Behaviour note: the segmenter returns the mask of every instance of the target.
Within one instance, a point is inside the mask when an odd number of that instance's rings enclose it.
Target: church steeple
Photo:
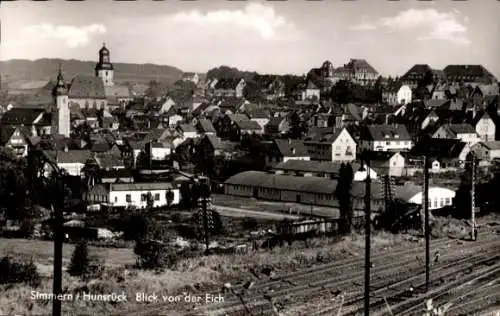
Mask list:
[[[59,66],[57,78],[57,82],[55,87],[53,91],[53,94],[54,96],[65,95],[67,94],[67,90],[66,87],[62,73],[62,67],[60,62]]]
[[[69,103],[68,90],[64,81],[62,73],[61,64],[59,67],[56,86],[54,88],[53,93],[54,99],[54,103],[53,107],[51,111],[52,129],[52,133],[55,135],[63,135],[69,138],[70,134],[70,116]]]
[[[99,51],[99,60],[95,68],[95,75],[103,80],[104,86],[113,86],[113,76],[114,76],[113,72],[114,68],[110,60],[110,51],[106,46],[104,42],[102,47]]]

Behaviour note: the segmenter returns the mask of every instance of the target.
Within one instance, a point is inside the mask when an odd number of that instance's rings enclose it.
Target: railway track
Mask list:
[[[287,303],[291,302],[293,298],[303,301],[307,301],[307,298],[312,297],[341,289],[350,289],[354,288],[350,303],[354,304],[362,300],[362,293],[354,290],[362,285],[364,272],[362,268],[355,271],[349,274],[337,272],[339,274],[333,277],[321,278],[317,281],[295,286],[288,287],[271,293],[266,295],[266,300],[261,294],[260,299],[252,300],[253,297],[246,297],[247,306],[252,308],[259,315],[265,315],[272,314],[272,309],[269,303],[270,299],[278,300]],[[424,271],[419,263],[415,264],[414,256],[408,260],[399,260],[391,264],[374,268],[374,274],[379,276],[380,281],[378,285],[380,289],[385,290],[387,279],[394,279],[394,274],[402,282],[409,279],[413,281],[415,275],[421,275]],[[241,302],[231,307],[217,305],[215,309],[205,309],[205,313],[200,312],[191,315],[205,315],[209,310],[211,315],[244,315],[245,312],[241,313],[243,308]],[[456,258],[457,254],[446,255],[442,257],[442,262],[447,263],[446,268],[453,268],[458,263],[463,264],[471,259],[470,255],[482,249],[485,245],[470,247],[469,243],[469,248],[464,258],[459,260]],[[317,315],[330,315],[336,307],[324,311]],[[497,253],[494,251],[483,253],[482,258],[490,256]],[[500,245],[500,241],[492,241],[496,246]],[[445,269],[442,267],[433,269],[433,273],[440,271],[435,269]],[[458,258],[464,255],[458,254]]]
[[[244,297],[246,304],[257,315],[269,315],[273,313],[269,300],[287,301],[293,298],[306,302],[310,298],[323,295],[331,296],[330,292],[340,290],[353,289],[347,297],[344,305],[355,311],[352,307],[362,301],[362,293],[355,291],[362,286],[364,264],[362,258],[340,260],[332,263],[309,268],[279,276],[271,280],[262,281],[258,280],[249,292]],[[383,252],[375,254],[371,260],[376,264],[372,269],[375,283],[373,283],[374,290],[382,292],[390,290],[397,295],[397,285],[404,286],[404,279],[420,280],[422,276],[423,263],[416,260],[416,253],[424,253],[417,248],[423,248],[423,243],[418,243],[414,249],[400,248],[388,254]],[[487,250],[495,246],[500,246],[500,242],[493,235],[482,232],[479,236],[481,243],[452,240],[445,238],[431,240],[431,250],[439,249],[445,253],[441,256],[440,265],[443,271],[458,263],[463,264],[472,259],[472,254],[485,249],[482,259],[487,260],[485,256],[494,256],[491,252]],[[247,315],[240,300],[231,295],[227,295],[224,303],[199,306],[197,310],[185,311],[185,315]],[[122,315],[157,315],[166,312],[166,304],[157,304],[146,306],[139,310],[130,310],[120,314]],[[332,311],[336,311],[338,307],[334,306],[323,310],[314,315],[331,315]],[[393,280],[396,274],[399,281],[388,285],[387,280]],[[449,275],[450,279],[453,273],[458,274],[461,270],[452,270]],[[439,267],[432,270],[433,277],[439,271]],[[234,291],[239,291],[243,287],[239,285],[234,287]],[[453,250],[449,255],[445,252],[449,249]],[[310,309],[303,314],[311,315]],[[479,257],[473,257],[480,261]],[[296,315],[304,315],[300,313]]]
[[[437,305],[438,307],[444,303],[450,303],[453,305],[448,310],[447,315],[453,316],[454,315],[469,315],[476,314],[481,311],[492,307],[496,307],[500,306],[500,279],[497,278],[494,282],[481,286],[448,302],[443,302],[440,300]]]
[[[259,293],[265,290],[273,287],[280,286],[287,280],[304,278],[307,279],[311,275],[321,274],[323,273],[327,274],[336,269],[348,268],[353,269],[360,269],[361,258],[351,258],[349,259],[344,259],[334,262],[328,264],[320,265],[285,274],[274,278],[270,280],[256,280],[256,284],[252,288],[252,293]],[[122,315],[154,315],[163,311],[166,304],[152,304],[140,309],[136,309],[124,311]],[[405,247],[389,254],[382,252],[374,254],[373,259],[375,261],[385,258],[392,259],[410,255],[415,251]],[[441,249],[457,245],[457,241],[447,238],[431,239],[431,245],[433,249],[439,248]],[[228,294],[223,304],[216,304],[212,307],[217,309],[234,306],[241,306],[241,301]],[[238,284],[234,286],[234,291],[241,291],[243,284]],[[262,295],[259,294],[253,297],[262,298]],[[355,263],[359,266],[352,267]],[[418,243],[418,247],[424,244]],[[212,308],[209,306],[207,310]]]
[[[276,280],[256,284],[249,293],[245,296],[245,300],[253,305],[257,305],[268,304],[268,299],[263,299],[263,295],[272,298],[289,295],[299,291],[306,292],[315,291],[329,282],[340,282],[344,280],[351,282],[353,278],[358,278],[363,275],[364,262],[358,258],[354,258],[320,266],[281,276]],[[406,248],[389,254],[380,254],[373,257],[372,260],[376,267],[384,267],[384,262],[389,262],[391,268],[401,266],[402,258],[407,258],[407,263],[415,261],[415,250]],[[206,306],[193,315],[203,315],[203,311],[210,311],[216,315],[228,313],[233,313],[242,308],[241,300],[237,299],[233,299],[221,304]],[[433,241],[433,247],[443,249],[457,244],[457,240],[442,239]]]

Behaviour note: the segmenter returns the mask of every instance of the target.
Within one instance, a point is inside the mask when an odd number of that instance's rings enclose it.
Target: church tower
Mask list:
[[[114,77],[114,68],[110,61],[110,54],[109,50],[105,47],[105,43],[103,43],[103,47],[99,50],[99,61],[96,65],[95,70],[95,76],[101,78],[105,86],[110,86],[114,85],[113,81]]]
[[[68,98],[68,93],[62,74],[61,67],[59,67],[59,72],[57,77],[57,81],[56,85],[53,90],[54,104],[52,111],[51,110],[52,116],[51,118],[52,122],[52,131],[51,131],[53,135],[63,135],[69,138],[70,134],[70,112]]]

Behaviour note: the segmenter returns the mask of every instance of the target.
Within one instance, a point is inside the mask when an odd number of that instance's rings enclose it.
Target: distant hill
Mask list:
[[[94,76],[95,61],[89,61],[53,59],[39,59],[34,61],[18,59],[4,61],[0,61],[0,74],[3,83],[8,83],[14,89],[21,89],[34,83],[42,81],[46,82],[51,79],[55,79],[59,65],[61,62],[65,79],[69,80],[78,74]],[[145,64],[113,63],[115,70],[115,83],[122,83],[126,82],[147,83],[150,81],[159,79],[163,83],[170,84],[180,79],[183,71],[175,67],[163,65]]]

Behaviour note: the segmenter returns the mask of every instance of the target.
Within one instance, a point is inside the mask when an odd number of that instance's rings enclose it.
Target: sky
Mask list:
[[[348,62],[350,58],[364,58],[383,75],[400,76],[415,64],[427,64],[439,70],[450,64],[482,64],[500,79],[500,1],[488,0],[466,1],[437,0],[433,1],[400,0],[314,1],[297,0],[279,1],[230,1],[226,0],[170,1],[143,1],[119,2],[108,0],[90,0],[79,2],[55,0],[44,2],[24,1],[0,2],[1,35],[0,60],[54,58],[88,60],[97,60],[97,52],[105,41],[113,62],[150,63],[175,66],[184,71],[205,72],[211,68],[226,65],[244,70],[275,74],[304,74],[328,60],[337,68]]]

